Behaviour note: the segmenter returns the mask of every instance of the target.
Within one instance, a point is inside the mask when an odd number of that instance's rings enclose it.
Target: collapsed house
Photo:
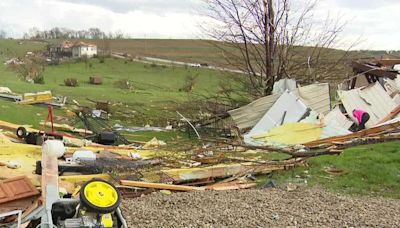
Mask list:
[[[362,63],[356,62],[352,63],[355,75],[338,86],[336,101],[332,103],[330,87],[328,83],[318,83],[299,87],[293,79],[284,79],[275,83],[272,95],[266,96],[258,99],[249,104],[229,112],[235,124],[244,133],[244,142],[249,145],[256,146],[271,146],[282,147],[299,144],[304,145],[319,140],[354,134],[358,124],[356,119],[352,114],[353,110],[358,109],[364,110],[371,116],[366,125],[367,130],[388,123],[395,122],[400,110],[399,101],[400,85],[395,65],[400,62],[400,60],[381,60],[374,63]]]

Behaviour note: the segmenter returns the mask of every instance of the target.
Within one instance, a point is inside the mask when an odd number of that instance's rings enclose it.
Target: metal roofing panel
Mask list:
[[[285,123],[289,123],[298,122],[309,110],[307,106],[295,95],[291,92],[287,91],[282,94],[269,110],[266,113],[261,119],[252,129],[249,133],[250,137],[251,136],[258,134],[267,132],[271,129],[281,125]]]
[[[324,121],[327,125],[339,127],[344,129],[348,129],[352,126],[353,122],[348,119],[340,110],[339,107],[336,107],[325,116]]]
[[[325,114],[329,112],[331,108],[329,83],[320,83],[318,84],[313,84],[302,87],[299,87],[295,92],[296,95],[299,96],[302,101],[309,107],[316,112]]]
[[[364,110],[368,112],[370,116],[370,120],[366,123],[366,127],[369,128],[375,125],[383,118],[391,112],[396,106],[395,102],[391,98],[389,95],[378,82],[374,84],[367,87],[355,89],[347,91],[338,91],[339,96],[347,112],[354,122],[356,122],[355,118],[351,114],[354,109],[360,109]]]
[[[228,111],[234,121],[238,127],[238,128],[243,129],[250,128],[256,125],[256,124],[263,116],[272,106],[280,96],[280,94],[276,94],[264,97],[263,97],[256,100],[247,105],[246,105],[234,110]]]
[[[249,104],[234,110],[228,111],[234,121],[239,129],[244,129],[254,127],[256,124],[272,106],[280,96],[282,94],[274,94],[269,96],[263,97],[256,100]],[[325,113],[329,112],[330,108],[330,92],[328,83],[322,83],[318,84],[314,84],[301,87],[295,90],[293,93],[300,97],[303,102],[313,110],[320,113]]]

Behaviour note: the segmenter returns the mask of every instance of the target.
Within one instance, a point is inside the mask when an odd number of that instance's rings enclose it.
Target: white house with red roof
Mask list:
[[[94,57],[92,56],[97,55],[97,46],[93,44],[82,42],[78,42],[74,44],[72,48],[72,57],[75,58],[80,58],[84,56],[86,56],[89,58]]]

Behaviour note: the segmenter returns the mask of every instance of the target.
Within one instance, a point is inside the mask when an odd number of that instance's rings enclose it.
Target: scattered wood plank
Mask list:
[[[144,182],[138,181],[122,180],[120,181],[122,185],[134,187],[149,188],[165,190],[184,191],[201,191],[205,190],[205,188],[179,185],[166,184],[156,183]]]
[[[66,124],[62,124],[54,123],[53,122],[53,126],[56,128],[63,131],[74,132],[72,133],[86,134],[90,135],[94,133],[93,132],[89,130],[85,129],[82,129],[76,128],[72,126]],[[46,122],[45,126],[50,127],[52,126],[52,124],[50,122]],[[40,125],[44,126],[44,122],[40,122]]]
[[[257,186],[257,184],[253,182],[241,183],[237,181],[231,181],[233,182],[224,183],[220,183],[212,185],[206,187],[207,190],[213,190],[217,191],[228,190],[236,190],[243,189],[252,188]]]

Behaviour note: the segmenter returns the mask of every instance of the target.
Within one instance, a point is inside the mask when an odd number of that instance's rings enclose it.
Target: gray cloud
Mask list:
[[[56,1],[68,2],[78,4],[87,4],[101,7],[112,11],[118,13],[125,13],[138,10],[141,11],[157,13],[162,14],[167,13],[189,13],[198,8],[203,4],[203,0],[58,0]]]
[[[399,3],[399,0],[336,0],[335,2],[337,6],[354,10],[374,10],[378,8],[385,7],[389,4]]]

